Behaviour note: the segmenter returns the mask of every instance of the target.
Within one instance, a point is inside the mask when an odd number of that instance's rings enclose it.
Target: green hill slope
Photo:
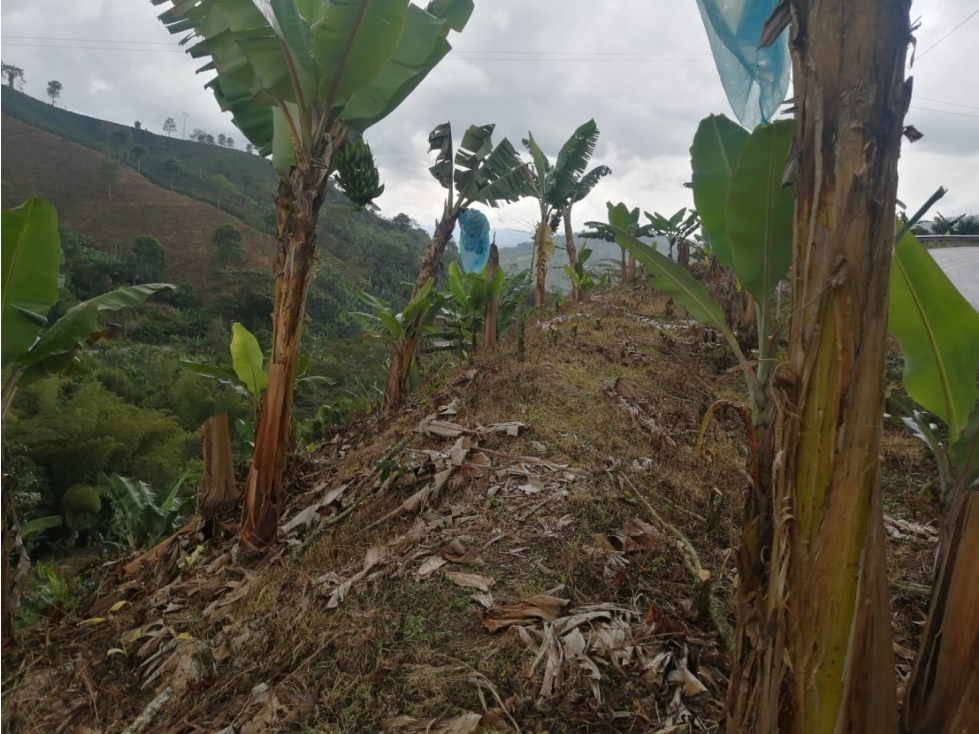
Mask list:
[[[127,252],[138,235],[149,234],[159,239],[169,253],[171,280],[184,279],[213,291],[220,269],[209,240],[216,227],[230,223],[244,233],[248,267],[266,267],[273,254],[275,176],[267,159],[240,150],[173,138],[62,110],[6,87],[2,87],[4,206],[14,206],[32,194],[44,195],[58,207],[65,227],[93,236],[105,250]],[[335,285],[360,287],[392,302],[406,297],[405,281],[413,281],[429,237],[423,230],[380,217],[369,211],[355,212],[343,195],[331,189],[327,194],[318,230],[320,262],[337,273],[325,277]]]

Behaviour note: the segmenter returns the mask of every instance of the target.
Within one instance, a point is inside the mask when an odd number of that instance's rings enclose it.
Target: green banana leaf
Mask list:
[[[615,210],[609,227],[619,245],[633,254],[637,260],[643,264],[653,280],[652,284],[654,288],[670,295],[698,321],[717,330],[725,338],[745,372],[746,379],[753,397],[761,388],[733,333],[727,325],[721,307],[710,298],[703,284],[694,278],[688,270],[631,235],[616,222],[629,221],[629,211],[621,203]]]
[[[158,17],[171,33],[188,33],[181,45],[193,40],[187,53],[206,62],[199,71],[216,71],[217,77],[206,84],[245,136],[265,154],[272,152],[276,171],[282,175],[297,158],[295,146],[314,147],[333,121],[341,120],[360,133],[396,109],[449,51],[448,33],[463,29],[473,10],[473,0],[440,0],[423,9],[404,0],[335,0],[326,3],[307,0],[150,0],[170,7]],[[283,108],[292,105],[295,135],[287,135]]]
[[[267,381],[267,374],[263,368],[264,356],[255,336],[238,322],[232,324],[233,334],[230,349],[234,371],[240,381],[253,396],[259,396],[265,388]]]
[[[138,305],[155,293],[175,287],[169,284],[143,284],[114,290],[73,306],[47,330],[18,362],[25,370],[21,384],[62,368],[73,358],[77,349],[98,339],[106,333],[100,314]]]
[[[734,270],[732,247],[727,230],[726,205],[731,178],[749,138],[749,131],[722,115],[711,115],[700,122],[691,149],[692,184],[695,206],[701,217],[703,231],[719,263],[726,268]]]
[[[760,125],[750,134],[731,176],[725,209],[725,218],[734,269],[744,286],[755,297],[763,318],[768,312],[768,304],[778,283],[787,273],[791,263],[795,191],[794,187],[782,187],[782,180],[795,129],[794,121],[784,120],[768,125]]]
[[[977,376],[979,372],[979,313],[958,291],[921,243],[911,233],[906,233],[895,246],[891,272],[888,329],[899,344],[905,356],[903,383],[910,397],[931,413],[940,417],[949,426],[952,443],[964,431],[979,399]]]
[[[6,366],[24,356],[34,343],[47,320],[47,315],[59,297],[59,264],[61,253],[57,212],[51,204],[38,197],[33,197],[17,208],[2,211],[2,347],[2,366]]]

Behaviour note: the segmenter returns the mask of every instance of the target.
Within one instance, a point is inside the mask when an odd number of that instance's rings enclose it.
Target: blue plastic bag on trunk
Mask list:
[[[480,273],[487,265],[490,252],[490,229],[488,219],[480,211],[472,209],[464,209],[459,215],[458,220],[460,231],[460,260],[463,271],[467,273]]]
[[[759,124],[769,122],[785,98],[789,83],[790,63],[787,32],[783,32],[773,44],[763,49],[758,48],[763,28],[780,0],[697,0],[705,26],[717,69],[733,112],[743,126],[752,129]]]

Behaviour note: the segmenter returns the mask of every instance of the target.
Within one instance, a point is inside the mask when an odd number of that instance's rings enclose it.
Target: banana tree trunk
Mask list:
[[[488,300],[485,312],[483,340],[482,350],[490,351],[496,348],[498,337],[499,305],[499,296],[493,293]],[[487,277],[490,282],[496,276],[500,269],[498,248],[494,241],[491,245]]]
[[[577,272],[578,259],[571,222],[571,206],[563,208],[563,220],[566,237],[566,246],[569,262],[569,266],[573,272]],[[579,287],[576,281],[572,279],[571,301],[575,302],[580,301],[582,295]]]
[[[386,382],[382,403],[386,407],[398,406],[404,399],[410,370],[419,337],[422,316],[418,316],[405,330],[404,335],[395,348]],[[448,242],[455,228],[459,212],[445,215],[437,224],[426,253],[426,258],[421,267],[410,300],[414,300],[421,289],[431,278],[437,278],[440,263]]]
[[[545,218],[539,225],[535,234],[536,264],[535,307],[540,308],[546,304],[546,286],[547,264],[548,257],[544,250],[544,241],[548,225]]]
[[[636,259],[630,250],[628,257],[626,271],[626,282],[631,283],[635,283],[637,276]]]
[[[772,486],[773,537],[763,588],[757,601],[757,627],[744,630],[749,645],[734,661],[731,698],[740,704],[728,709],[727,731],[766,734],[894,732],[898,724],[879,468],[887,326],[887,304],[901,130],[911,91],[904,81],[905,55],[910,36],[908,0],[790,0],[797,129],[794,149],[798,158],[791,322],[788,355],[775,374],[774,392],[784,421],[777,444]]]
[[[909,734],[952,734],[979,731],[979,600],[979,492],[961,486],[955,495],[948,522],[949,542],[939,562],[939,570],[933,588],[928,618],[922,634],[922,640],[910,678],[902,716],[902,732]]]
[[[297,364],[299,359],[306,298],[315,256],[315,227],[323,201],[327,172],[325,165],[305,173],[294,167],[287,177],[280,179],[277,201],[277,253],[274,265],[275,271],[272,353],[266,388],[257,420],[255,450],[246,488],[241,534],[242,541],[250,550],[262,550],[274,542],[278,523],[286,460],[292,444],[292,407]]]

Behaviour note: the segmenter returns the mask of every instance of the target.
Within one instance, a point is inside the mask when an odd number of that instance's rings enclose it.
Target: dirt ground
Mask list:
[[[701,417],[718,398],[744,402],[742,379],[727,348],[648,291],[619,289],[526,323],[493,354],[441,370],[397,413],[371,416],[340,431],[315,451],[295,457],[278,546],[262,560],[237,555],[233,515],[190,523],[159,556],[139,565],[130,558],[88,568],[99,590],[71,616],[24,631],[20,649],[4,651],[3,722],[8,732],[151,732],[155,734],[298,732],[717,732],[729,670],[727,601],[735,574],[732,552],[740,521],[742,493],[748,483],[743,425],[731,415],[720,413],[697,451]],[[885,428],[884,483],[899,678],[907,675],[925,609],[934,545],[934,511],[927,489],[935,474],[924,452],[898,426]]]

